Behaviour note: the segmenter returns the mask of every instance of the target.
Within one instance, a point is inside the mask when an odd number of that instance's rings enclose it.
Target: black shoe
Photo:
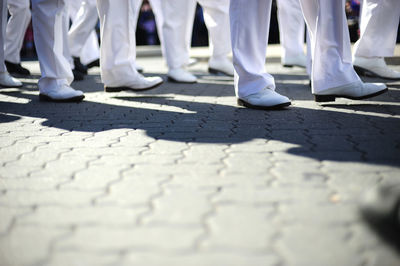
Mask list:
[[[85,75],[87,74],[87,69],[88,71],[87,67],[80,62],[80,58],[76,57],[73,57],[74,67],[75,65],[75,70],[80,72]]]
[[[75,69],[72,70],[74,77],[74,81],[79,81],[83,80],[85,75],[81,72]]]
[[[22,67],[20,63],[18,64],[13,63],[8,61],[5,61],[5,63],[7,70],[10,74],[15,74],[25,76],[29,76],[31,74],[29,70],[23,67]]]
[[[97,59],[95,60],[90,63],[86,65],[87,69],[89,69],[93,67],[99,67],[100,65],[99,59]]]

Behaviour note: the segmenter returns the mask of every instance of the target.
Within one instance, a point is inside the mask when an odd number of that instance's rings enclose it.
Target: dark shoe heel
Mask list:
[[[330,95],[314,95],[316,103],[317,102],[328,102],[335,101],[335,98],[337,97]]]
[[[109,93],[116,92],[121,92],[123,89],[123,87],[106,87],[105,85],[104,90],[104,91]]]
[[[238,106],[245,106],[245,102],[243,100],[239,99],[237,99],[237,102]]]

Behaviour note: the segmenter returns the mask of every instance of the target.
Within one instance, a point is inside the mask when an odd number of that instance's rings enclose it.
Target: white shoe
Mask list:
[[[127,90],[136,91],[142,91],[151,89],[156,87],[162,84],[164,80],[160,77],[145,77],[141,75],[139,75],[137,79],[127,84],[120,86],[104,86],[105,92],[118,92]]]
[[[233,63],[227,58],[218,59],[218,60],[211,58],[209,61],[209,66],[208,71],[213,74],[223,74],[229,76],[233,76],[234,74],[234,70]]]
[[[353,60],[353,64],[354,68],[359,75],[363,75],[368,76],[381,78],[395,80],[400,80],[400,72],[396,71],[393,70],[388,67],[383,57],[374,57],[370,58],[364,57],[354,57]]]
[[[168,79],[173,82],[184,83],[196,83],[197,81],[197,80],[196,76],[195,76],[182,68],[178,68],[174,69],[170,69],[168,72]]]
[[[360,100],[365,99],[379,95],[387,91],[388,90],[386,85],[382,83],[365,83],[358,81],[349,84],[337,87],[332,88],[322,91],[317,94],[314,94],[316,102],[326,102],[335,101],[335,98],[345,98],[355,100]]]
[[[1,72],[0,75],[0,86],[6,88],[17,88],[22,86],[24,84],[17,79],[13,77],[7,72]]]
[[[237,98],[238,105],[248,107],[248,108],[268,110],[273,109],[281,109],[290,105],[291,103],[289,99],[285,96],[279,94],[273,90],[266,88],[259,92],[254,94],[249,95],[245,97]]]
[[[191,58],[193,57],[189,58],[188,63],[187,61],[187,66],[192,66],[198,63],[198,60],[195,58]]]
[[[39,99],[42,101],[65,102],[78,102],[83,100],[85,96],[84,95],[82,91],[73,89],[73,88],[67,85],[63,85],[59,87],[56,87],[44,90],[42,89],[40,90]]]
[[[303,54],[299,54],[298,56],[292,57],[288,57],[282,58],[282,62],[281,62],[284,67],[290,67],[297,66],[299,67],[306,68],[307,62],[307,57]]]

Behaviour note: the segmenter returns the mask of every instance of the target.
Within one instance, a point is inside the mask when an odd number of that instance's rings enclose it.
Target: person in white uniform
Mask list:
[[[384,57],[392,57],[394,53],[400,17],[400,0],[364,0],[362,5],[360,27],[360,38],[355,44],[353,54],[353,63],[356,70],[359,74],[388,79],[399,80],[400,78],[400,72],[390,69],[385,62]]]
[[[84,97],[83,91],[75,90],[69,85],[73,81],[73,76],[69,59],[70,55],[67,43],[68,17],[66,4],[66,0],[32,0],[32,19],[36,49],[40,64],[41,76],[38,83],[40,93],[39,96],[40,100],[60,102],[65,101],[81,101]]]
[[[310,34],[312,63],[311,75],[312,91],[317,102],[333,101],[338,97],[354,99],[362,99],[371,97],[385,92],[387,88],[385,84],[362,83],[354,70],[351,60],[351,50],[346,18],[344,8],[344,1],[304,0],[300,0],[303,13]],[[279,109],[292,104],[288,98],[276,92],[274,78],[265,71],[265,52],[267,47],[271,7],[272,0],[260,0],[256,1],[240,0],[232,0],[230,7],[232,46],[235,71],[235,89],[239,105],[257,109]]]
[[[20,87],[23,85],[20,81],[13,77],[9,74],[4,63],[4,43],[6,31],[7,17],[7,1],[5,0],[0,0],[0,27],[1,32],[0,41],[0,87],[6,87],[4,88],[13,87]]]
[[[27,69],[21,66],[21,62],[20,53],[22,47],[25,34],[27,28],[29,24],[31,19],[30,4],[30,0],[8,0],[8,10],[10,14],[10,17],[8,21],[6,30],[5,47],[5,62],[8,72],[12,74],[16,74],[25,76],[30,75],[30,71]]]
[[[302,13],[300,4],[299,0],[277,0],[277,13],[280,37],[280,42],[282,49],[282,54],[281,61],[282,65],[286,67],[290,67],[297,66],[305,68],[307,64],[307,58],[304,52],[304,47],[305,25],[304,18]]]
[[[159,77],[145,77],[138,73],[135,66],[136,56],[136,43],[135,34],[137,19],[138,9],[137,0],[97,0],[97,6],[100,19],[101,34],[100,61],[101,76],[106,92],[118,92],[124,90],[128,90],[139,91],[154,88],[161,84],[164,81]]]
[[[212,50],[212,54],[209,63],[209,72],[214,73],[223,73],[227,75],[233,75],[233,67],[232,62],[227,57],[231,53],[229,24],[229,0],[162,0],[161,5],[163,12],[163,37],[166,61],[169,68],[168,76],[170,80],[177,82],[190,83],[196,82],[197,78],[185,69],[189,61],[189,56],[194,16],[197,2],[199,2],[204,11],[205,22],[209,32]]]
[[[71,27],[68,33],[68,42],[71,54],[75,63],[80,63],[84,65],[95,65],[95,62],[99,60],[100,54],[100,50],[97,35],[94,29],[98,19],[96,4],[96,0],[75,0],[70,3],[70,16],[73,18]]]

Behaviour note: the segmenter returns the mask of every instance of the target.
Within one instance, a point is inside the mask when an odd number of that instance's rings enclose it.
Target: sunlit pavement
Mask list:
[[[277,91],[293,99],[292,106],[282,111],[259,111],[236,107],[232,78],[207,74],[207,49],[195,49],[193,53],[200,61],[189,69],[199,76],[199,83],[190,86],[167,82],[165,63],[157,52],[147,54],[139,49],[138,63],[145,68],[145,75],[161,74],[166,82],[160,88],[141,93],[104,93],[98,68],[92,69],[84,81],[72,83],[73,87],[84,91],[86,96],[82,103],[39,103],[37,86],[38,62],[23,62],[37,76],[22,80],[25,85],[22,89],[0,89],[0,266],[90,266],[115,265],[228,266],[289,265],[298,266],[399,265],[400,257],[363,222],[358,210],[360,196],[375,185],[400,179],[400,82],[388,82],[389,93],[364,101],[338,100],[332,103],[318,104],[313,101],[306,72],[300,68],[282,68],[278,54],[271,53],[267,59],[267,69],[276,79]],[[392,59],[392,68],[400,71],[400,62]]]

